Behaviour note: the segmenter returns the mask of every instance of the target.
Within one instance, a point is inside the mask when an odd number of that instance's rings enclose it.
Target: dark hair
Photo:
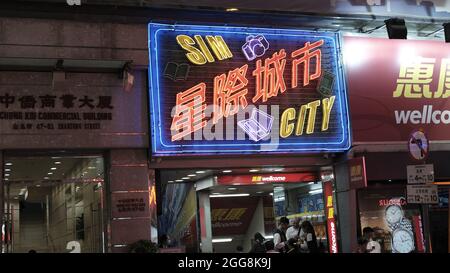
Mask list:
[[[29,250],[28,254],[29,253],[38,253],[34,250],[33,249]]]
[[[286,217],[281,217],[279,221],[281,225],[282,224],[286,224],[289,225],[289,219]]]
[[[358,245],[362,246],[363,245],[368,243],[368,240],[366,238],[362,237],[361,236],[358,240]]]
[[[363,230],[363,234],[372,233],[375,231],[370,227],[365,227]]]
[[[243,251],[243,247],[241,246],[237,246],[236,250],[237,248],[237,251]]]
[[[265,238],[261,233],[257,232],[258,233],[255,233],[254,237],[255,241],[260,242],[258,243],[263,243],[265,239]]]
[[[274,250],[275,246],[274,247],[274,242],[271,240],[267,241],[264,243],[264,244],[266,251]]]
[[[306,232],[309,233],[314,233],[314,228],[310,221],[303,221],[301,225],[302,230],[303,229],[305,229]]]

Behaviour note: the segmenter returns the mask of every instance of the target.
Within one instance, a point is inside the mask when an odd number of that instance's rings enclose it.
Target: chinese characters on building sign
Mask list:
[[[153,136],[153,153],[161,155],[182,153],[187,154],[201,153],[278,152],[315,151],[329,150],[340,151],[349,147],[348,116],[346,101],[345,86],[339,60],[339,37],[334,34],[283,30],[149,24],[150,41],[151,113]]]
[[[8,92],[0,94],[0,120],[10,121],[12,130],[80,130],[84,129],[91,130],[102,129],[102,121],[112,121],[113,100],[112,96],[106,96],[77,95],[66,93],[59,95],[52,94],[32,95],[14,95]]]

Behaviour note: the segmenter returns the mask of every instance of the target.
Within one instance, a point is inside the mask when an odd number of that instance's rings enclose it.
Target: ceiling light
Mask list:
[[[8,181],[9,181],[9,178],[6,178],[3,180]]]
[[[44,179],[49,179],[49,177],[44,177]]]
[[[190,177],[195,177],[197,175],[195,174],[190,174],[186,176]]]
[[[310,194],[322,193],[322,189],[316,189],[318,190],[313,190],[309,191],[309,195]]]
[[[224,170],[221,172],[226,173],[231,173],[233,171],[231,170]]]
[[[10,162],[8,162],[4,164],[7,166],[12,166],[14,164]]]
[[[226,11],[228,12],[232,12],[239,11],[239,9],[237,8],[227,8]]]
[[[230,188],[227,189],[229,190],[237,190],[237,188],[230,187]]]
[[[58,159],[62,157],[60,157],[51,157],[51,159]]]
[[[8,173],[5,174],[6,178],[7,177],[11,175]]]
[[[214,195],[219,195],[221,193],[211,193]]]
[[[262,194],[264,192],[262,191],[260,191],[255,193],[259,194]]]
[[[55,163],[54,161],[54,164],[58,164],[57,165],[62,163],[60,161],[56,161]]]
[[[52,167],[51,170],[56,170],[57,168],[56,167]]]
[[[201,174],[205,173],[205,171],[196,171],[197,174]]]
[[[256,169],[250,169],[249,172],[258,172],[260,170]]]
[[[221,239],[212,239],[212,243],[219,243],[230,242],[234,239],[230,238],[223,238]]]
[[[189,180],[191,178],[189,177],[184,177],[180,179],[186,180]]]
[[[42,186],[38,184],[37,186],[36,184],[36,187],[40,187]]]
[[[173,183],[175,181],[171,180],[169,181],[167,182],[169,183]]]
[[[52,175],[54,173],[50,172],[49,171],[48,175]]]
[[[178,179],[174,181],[178,182],[182,182],[184,181],[180,179]]]
[[[208,196],[211,198],[224,197],[243,197],[251,195],[247,193],[242,193],[244,194],[226,194],[212,195]]]
[[[88,169],[96,169],[96,167],[90,166],[89,165]]]
[[[5,169],[5,172],[7,172],[11,171],[11,169]]]

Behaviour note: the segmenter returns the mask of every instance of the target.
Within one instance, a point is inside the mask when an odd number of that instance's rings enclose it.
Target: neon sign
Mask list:
[[[297,31],[299,30],[157,24],[149,23],[150,80],[150,103],[152,139],[152,150],[155,155],[233,153],[267,153],[345,151],[350,147],[350,136],[347,105],[346,88],[340,58],[340,36],[335,33]]]

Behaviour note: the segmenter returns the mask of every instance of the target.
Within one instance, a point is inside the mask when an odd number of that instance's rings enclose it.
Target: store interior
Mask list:
[[[287,216],[292,222],[296,217],[303,221],[309,221],[313,224],[319,244],[327,250],[326,222],[321,178],[317,176],[313,179],[307,181],[271,182],[258,182],[238,181],[247,177],[282,177],[288,174],[311,173],[319,173],[319,169],[307,168],[295,168],[270,167],[266,168],[253,168],[185,170],[164,170],[160,171],[161,188],[160,195],[163,199],[159,217],[159,234],[168,235],[171,239],[172,247],[187,247],[187,252],[194,252],[199,243],[199,212],[202,206],[198,199],[198,193],[207,193],[209,197],[210,221],[212,233],[212,251],[216,253],[232,253],[237,252],[238,247],[242,247],[243,252],[249,252],[252,246],[255,233],[259,232],[268,240],[272,239],[276,224],[282,216]],[[220,177],[235,177],[235,183],[222,184]]]
[[[4,220],[3,252],[20,253],[26,253],[33,249],[38,253],[91,252],[104,252],[103,214],[104,164],[102,156],[40,156],[38,157],[6,157],[4,161]]]

